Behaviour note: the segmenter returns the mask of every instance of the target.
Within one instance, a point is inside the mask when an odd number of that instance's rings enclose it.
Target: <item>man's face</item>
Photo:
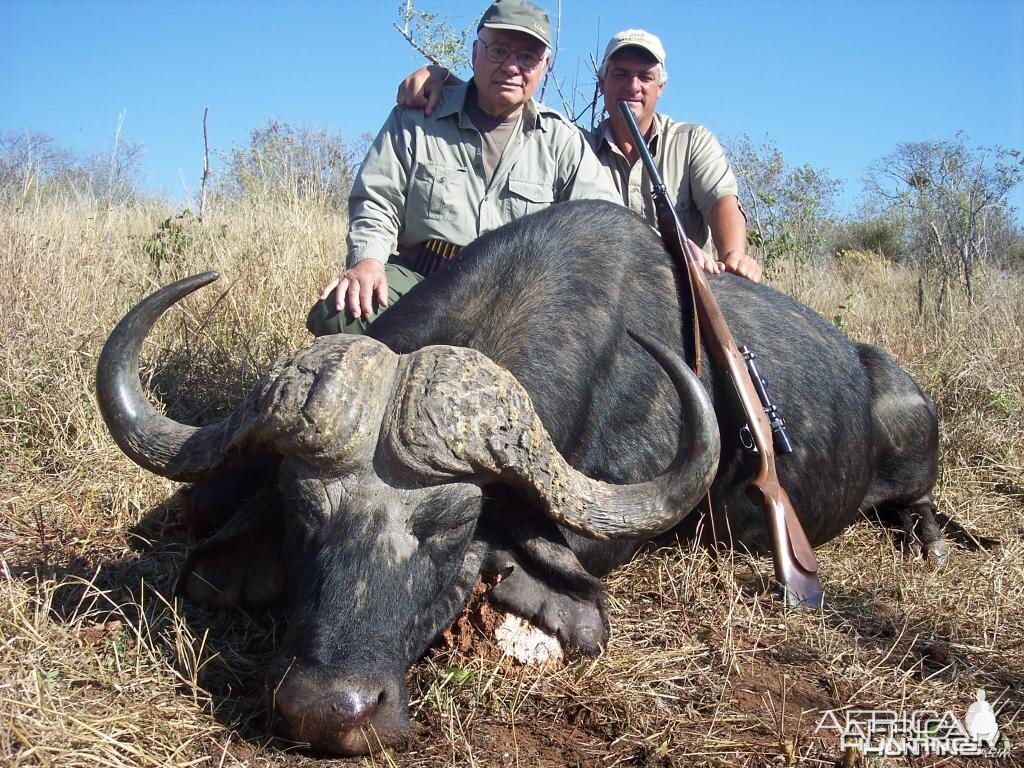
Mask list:
[[[481,28],[473,45],[473,77],[478,93],[479,104],[484,111],[493,116],[510,116],[518,113],[532,96],[537,88],[549,62],[546,46],[539,40],[527,34],[515,31]],[[531,69],[524,68],[519,57],[519,53],[537,60]],[[505,51],[510,51],[509,55],[500,63],[490,60],[489,55],[495,58]]]
[[[599,87],[605,98],[605,105],[608,113],[614,117],[619,115],[618,101],[626,100],[643,130],[649,127],[655,113],[657,103],[664,89],[664,84],[661,80],[661,69],[657,61],[649,55],[635,49],[624,49],[610,57],[605,78],[599,78]]]

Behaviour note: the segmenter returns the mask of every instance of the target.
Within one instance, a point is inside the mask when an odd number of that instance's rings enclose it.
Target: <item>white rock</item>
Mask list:
[[[517,616],[506,613],[505,621],[494,631],[497,644],[504,654],[511,656],[524,665],[540,666],[550,663],[557,663],[563,660],[563,651],[557,638],[546,633]]]

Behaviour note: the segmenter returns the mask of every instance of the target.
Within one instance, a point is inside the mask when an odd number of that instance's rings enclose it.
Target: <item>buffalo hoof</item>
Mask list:
[[[601,607],[591,598],[580,598],[567,591],[562,591],[533,577],[519,565],[515,567],[492,588],[490,595],[494,602],[500,606],[554,635],[564,644],[574,647],[586,655],[596,655],[607,640],[607,630]]]
[[[929,561],[940,566],[947,564],[949,553],[949,546],[946,540],[944,538],[926,543],[923,547],[923,556]]]
[[[915,558],[922,558],[941,566],[947,562],[949,554],[949,544],[939,523],[941,515],[937,511],[930,494],[904,507],[888,507],[875,510],[877,522],[894,531],[896,544],[906,553]],[[954,532],[964,529],[954,525]]]

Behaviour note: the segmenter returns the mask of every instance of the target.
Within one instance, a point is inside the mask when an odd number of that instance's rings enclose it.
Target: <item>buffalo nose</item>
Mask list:
[[[384,688],[369,681],[351,680],[335,680],[327,684],[296,676],[283,680],[274,692],[274,704],[281,718],[293,729],[303,732],[337,731],[364,725],[369,721],[387,698]]]
[[[379,747],[399,745],[405,741],[409,732],[407,703],[402,679],[381,674],[359,675],[333,673],[328,669],[293,666],[270,690],[272,729],[280,736],[316,751],[350,755],[366,754]]]
[[[323,707],[334,717],[348,725],[362,725],[374,714],[379,704],[383,702],[385,695],[383,690],[377,690],[361,685],[342,688],[326,695]]]

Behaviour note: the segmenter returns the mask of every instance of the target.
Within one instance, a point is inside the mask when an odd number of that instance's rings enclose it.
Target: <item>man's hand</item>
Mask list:
[[[425,115],[429,116],[439,101],[443,91],[443,86],[450,73],[446,68],[435,65],[428,65],[417,70],[408,76],[400,83],[396,99],[399,106],[422,109]]]
[[[690,250],[697,258],[698,262],[705,273],[712,275],[719,274],[726,270],[726,265],[722,262],[716,260],[699,246],[691,239],[689,239]]]
[[[353,267],[343,272],[326,286],[320,298],[326,301],[335,291],[335,310],[340,311],[347,309],[353,318],[369,318],[373,313],[373,298],[382,307],[388,307],[388,287],[383,263],[373,258],[365,258]]]
[[[734,273],[749,279],[754,282],[760,282],[762,278],[762,269],[758,262],[747,253],[733,251],[724,255],[723,264],[725,271]]]
[[[760,282],[762,277],[761,266],[745,251],[747,243],[746,219],[740,207],[738,198],[734,195],[727,195],[716,202],[708,219],[713,241],[724,265],[725,271],[734,273],[756,282]]]

